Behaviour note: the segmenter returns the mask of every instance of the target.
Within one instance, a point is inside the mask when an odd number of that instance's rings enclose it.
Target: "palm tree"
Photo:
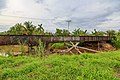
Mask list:
[[[53,35],[53,33],[51,32],[46,32],[43,34],[48,35]]]
[[[44,32],[44,28],[42,27],[42,23],[40,26],[38,23],[37,33],[40,35],[44,35],[45,33]]]
[[[84,31],[79,28],[77,29],[75,29],[72,33],[72,35],[77,36],[83,36],[88,35],[87,32],[87,30]]]
[[[9,34],[16,34],[16,28],[14,26],[10,28],[7,32]]]
[[[56,29],[55,35],[62,35],[62,30],[60,29]]]
[[[115,36],[116,35],[116,31],[114,30],[110,30],[106,31],[106,34],[109,36]]]
[[[63,29],[62,31],[62,35],[65,36],[69,36],[70,34],[69,30],[67,30]]]
[[[92,35],[97,36],[104,36],[105,34],[105,32],[101,31],[97,31],[95,28],[93,32],[92,30]]]
[[[20,23],[21,24],[17,23],[14,27],[15,27],[16,33],[16,35],[20,34],[18,35],[23,35],[23,33],[25,30],[24,31],[24,26]]]
[[[24,23],[24,28],[26,32],[24,33],[27,35],[34,35],[35,34],[36,26],[33,25],[32,22],[28,22],[30,21]]]
[[[120,30],[118,30],[118,34],[116,35],[120,36]]]
[[[62,29],[64,30],[60,29],[56,29],[55,35],[59,35],[66,36],[70,35],[70,32],[68,30]]]
[[[16,24],[12,27],[5,33],[9,34],[22,35],[43,35],[44,34],[44,30],[41,23],[41,25],[38,25],[38,27],[32,24],[32,22],[26,21],[28,22],[24,22],[24,24],[18,23]]]

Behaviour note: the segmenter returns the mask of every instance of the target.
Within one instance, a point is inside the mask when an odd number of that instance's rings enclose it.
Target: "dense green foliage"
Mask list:
[[[4,34],[9,35],[49,35],[60,36],[58,35],[63,36],[72,36],[70,35],[75,36],[117,36],[117,39],[112,41],[112,43],[116,48],[120,48],[120,36],[119,38],[120,34],[120,30],[116,31],[115,30],[101,31],[97,31],[95,28],[91,33],[86,30],[81,30],[80,28],[76,29],[71,32],[69,30],[63,29],[56,29],[55,33],[51,32],[45,32],[44,28],[43,28],[42,24],[37,26],[33,25],[33,23],[28,21],[26,23],[25,21],[22,25],[22,23],[18,23],[11,27],[8,31],[2,32],[0,32],[0,35]],[[64,44],[57,43],[59,44],[53,44],[54,49],[55,48],[64,46]]]
[[[120,36],[117,36],[115,40],[114,38],[112,41],[113,46],[117,47],[115,48],[120,48]]]
[[[77,29],[75,29],[72,33],[72,35],[77,36],[83,36],[88,35],[87,30],[84,31],[79,28]]]
[[[100,36],[108,35],[109,36],[120,36],[120,30],[117,31],[113,30],[102,31],[98,31],[95,29],[91,32],[86,31],[88,30],[81,30],[80,28],[76,29],[71,32],[69,30],[63,29],[59,29],[57,28],[55,32],[56,33],[50,32],[45,32],[44,27],[43,29],[42,23],[40,26],[39,23],[36,27],[32,22],[28,21],[26,23],[25,21],[22,25],[22,23],[18,23],[13,26],[8,30],[4,32],[0,32],[0,35],[4,34],[13,35],[53,35],[57,36],[55,35],[59,36],[57,35],[66,36],[72,35],[75,36],[85,36],[89,35]]]
[[[60,29],[56,29],[55,35],[67,36],[71,34],[70,33],[68,30],[62,29],[64,30]]]
[[[42,26],[42,24],[37,26],[33,25],[32,22],[28,22],[30,21],[23,23],[25,24],[19,23],[16,24],[7,31],[4,33],[8,34],[12,35],[10,34],[19,35],[39,35],[37,34],[42,35],[44,35],[44,30]]]
[[[106,35],[107,31],[105,32],[101,31],[97,31],[95,28],[94,31],[93,30],[91,35],[97,36],[100,35],[98,36],[102,36]]]
[[[52,56],[42,58],[42,59],[38,57],[23,56],[15,57],[0,57],[0,80],[120,80],[118,75],[120,74],[120,51],[116,51],[114,52],[109,53],[91,54],[73,55],[72,56],[68,55],[50,55]]]

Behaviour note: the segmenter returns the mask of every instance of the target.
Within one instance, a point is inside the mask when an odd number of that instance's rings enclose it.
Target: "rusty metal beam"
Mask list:
[[[62,42],[71,42],[69,41],[74,42],[88,42],[103,41],[110,41],[114,38],[116,37],[112,36],[51,36],[37,35],[0,35],[0,45],[16,45],[22,42],[23,43],[35,45],[37,45],[39,40],[40,40],[45,43],[49,43]]]

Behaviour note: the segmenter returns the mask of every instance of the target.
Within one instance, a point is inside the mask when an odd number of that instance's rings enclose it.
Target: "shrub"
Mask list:
[[[115,48],[120,48],[120,36],[117,36],[115,40],[114,38],[112,41],[113,46],[117,47]]]

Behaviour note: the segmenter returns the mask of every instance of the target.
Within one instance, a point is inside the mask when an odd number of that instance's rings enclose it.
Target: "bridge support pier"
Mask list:
[[[43,42],[44,48],[47,50],[49,47],[49,42]]]
[[[98,52],[100,49],[100,42],[98,40]]]
[[[33,53],[31,52],[35,52],[35,49],[34,49],[32,44],[28,44],[28,54]]]

